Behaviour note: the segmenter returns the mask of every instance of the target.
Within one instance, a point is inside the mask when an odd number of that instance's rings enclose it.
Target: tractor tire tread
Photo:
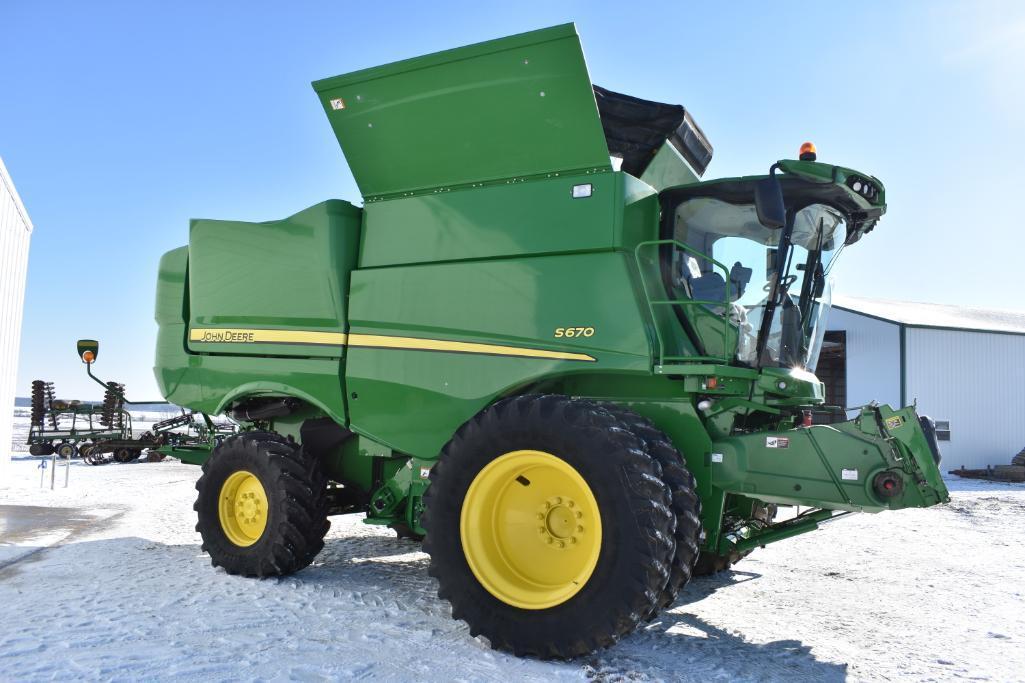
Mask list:
[[[687,469],[684,457],[664,433],[648,419],[618,404],[604,403],[607,408],[625,422],[634,433],[644,440],[647,450],[661,466],[662,478],[672,495],[671,508],[676,517],[676,524],[673,536],[675,547],[668,580],[661,592],[656,604],[645,616],[646,622],[654,619],[660,611],[672,605],[685,585],[692,579],[694,566],[698,562],[701,533],[701,502],[696,491],[696,481],[692,473]]]
[[[428,573],[439,581],[438,595],[451,603],[453,616],[468,623],[471,634],[486,636],[493,648],[545,659],[565,659],[580,656],[611,645],[635,629],[657,602],[669,578],[675,525],[670,491],[662,479],[660,465],[623,420],[599,403],[557,395],[525,395],[499,400],[460,427],[431,469],[422,522],[427,532],[422,547],[431,557]],[[590,471],[589,485],[619,492],[626,519],[604,520],[605,534],[618,533],[625,544],[615,550],[603,548],[594,575],[573,599],[546,610],[525,610],[512,607],[492,596],[472,575],[463,552],[458,528],[465,489],[483,466],[502,453],[525,448],[568,452],[574,448],[585,450],[600,447],[606,462]],[[631,531],[625,534],[616,524]]]
[[[282,576],[296,572],[311,564],[324,545],[324,537],[330,527],[327,517],[328,505],[326,494],[327,480],[319,460],[307,454],[291,440],[271,432],[245,432],[225,439],[203,465],[203,473],[196,485],[198,494],[194,509],[198,515],[196,529],[203,537],[202,549],[209,553],[212,565],[222,567],[227,573],[252,577]],[[267,526],[262,537],[252,546],[241,548],[228,541],[221,528],[216,506],[220,491],[227,476],[242,467],[251,468],[260,480],[277,511],[275,524]],[[232,468],[221,467],[222,459],[229,457],[242,465]]]

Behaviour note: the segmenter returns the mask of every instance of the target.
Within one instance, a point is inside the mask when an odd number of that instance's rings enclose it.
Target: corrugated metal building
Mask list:
[[[917,400],[919,412],[936,420],[945,471],[959,467],[980,468],[990,465],[1006,465],[1025,445],[1025,312],[979,309],[955,306],[835,296],[823,350],[816,372],[827,385],[827,401],[850,408],[875,400],[898,407]]]
[[[2,160],[0,158],[0,471],[9,463],[12,440],[12,421],[18,363],[23,305],[30,239],[33,226]]]

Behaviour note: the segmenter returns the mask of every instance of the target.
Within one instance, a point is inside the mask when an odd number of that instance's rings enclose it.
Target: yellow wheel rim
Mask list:
[[[521,609],[546,609],[566,602],[582,589],[594,571],[601,547],[602,532],[599,508],[590,487],[576,469],[552,454],[534,450],[521,450],[504,454],[490,463],[475,477],[464,498],[460,520],[460,537],[467,562],[476,579],[497,599]]]
[[[219,519],[224,533],[233,544],[242,547],[250,546],[257,542],[266,528],[269,504],[265,489],[257,477],[249,471],[239,470],[230,475],[222,486],[219,499]]]

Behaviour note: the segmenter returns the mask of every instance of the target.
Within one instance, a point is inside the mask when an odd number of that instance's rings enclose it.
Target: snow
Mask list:
[[[677,604],[655,622],[606,651],[571,662],[543,662],[507,656],[470,637],[466,625],[452,620],[426,572],[427,558],[414,542],[395,539],[391,531],[362,524],[358,515],[333,518],[325,549],[313,566],[293,576],[259,581],[225,575],[200,550],[192,506],[199,469],[172,460],[91,467],[74,460],[67,490],[60,469],[55,490],[39,486],[39,459],[17,452],[0,480],[0,680],[77,679],[228,679],[525,680],[934,680],[961,677],[1000,681],[1025,679],[1025,486],[952,479],[952,503],[930,509],[844,517],[812,533],[761,549],[726,574],[692,581]]]

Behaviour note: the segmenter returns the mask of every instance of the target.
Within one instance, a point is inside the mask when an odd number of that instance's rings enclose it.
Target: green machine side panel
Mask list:
[[[342,200],[325,201],[283,220],[258,223],[196,219],[191,222],[189,254],[190,334],[188,347],[192,352],[249,355],[341,357],[343,345],[303,344],[300,339],[287,343],[238,343],[229,341],[217,330],[300,330],[306,332],[345,333],[346,299],[349,272],[355,267],[361,228],[361,210]]]
[[[369,200],[388,195],[559,172],[610,168],[609,154],[581,47],[574,25],[567,24],[441,52],[318,81],[313,84],[363,196]]]
[[[367,204],[364,210],[366,215],[359,264],[361,268],[393,265],[612,248],[625,174],[612,172],[569,176],[381,201]],[[590,184],[592,189],[590,197],[573,198],[571,189],[578,184]]]
[[[588,373],[650,374],[651,350],[643,312],[632,285],[632,256],[621,252],[606,252],[361,270],[353,273],[350,300],[350,332],[353,337],[363,334],[479,343],[588,355],[594,361],[511,357],[499,354],[401,348],[366,348],[354,344],[348,351],[345,380],[352,429],[400,451],[424,458],[434,458],[458,427],[496,397],[526,387],[542,379]],[[590,336],[558,337],[557,328],[576,327],[594,328]]]
[[[344,388],[341,373],[342,364],[339,358],[270,357],[247,355],[210,355],[190,353],[186,345],[188,310],[188,292],[189,248],[182,247],[168,252],[161,258],[157,285],[156,318],[158,329],[154,372],[161,394],[170,402],[191,409],[213,414],[221,412],[233,398],[251,394],[285,394],[305,399],[342,424],[346,421]]]

